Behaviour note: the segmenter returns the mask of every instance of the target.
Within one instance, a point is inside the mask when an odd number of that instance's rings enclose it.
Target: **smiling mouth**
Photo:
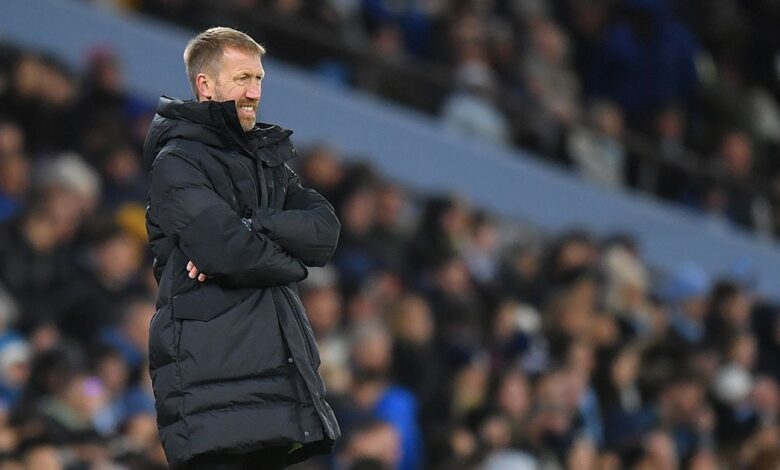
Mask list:
[[[254,115],[256,111],[257,107],[252,105],[242,105],[244,106],[239,106],[239,110],[245,113]]]

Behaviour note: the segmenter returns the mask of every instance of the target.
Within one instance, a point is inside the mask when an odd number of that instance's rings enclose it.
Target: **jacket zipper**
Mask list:
[[[315,363],[313,355],[311,351],[306,333],[305,328],[299,316],[300,312],[302,312],[302,305],[295,295],[290,292],[288,287],[282,286],[283,291],[289,302],[293,303],[296,309],[295,318],[300,330],[304,340],[304,346],[310,363],[314,368],[314,363]]]
[[[245,166],[244,162],[239,157],[238,161],[238,165],[246,172],[249,177],[250,183],[255,191],[256,195],[260,189],[261,191],[261,189],[257,187],[257,182],[256,184],[255,178],[252,174],[251,170]],[[250,154],[250,158],[254,158],[251,156]],[[261,199],[262,197],[262,193],[260,193],[261,195]]]
[[[317,405],[318,401],[318,396],[312,393],[303,374],[299,368],[298,375],[303,383],[304,387],[311,398],[316,411],[320,419],[320,422],[325,431],[326,435],[333,435],[333,430],[328,418],[324,414]],[[303,327],[302,323],[299,318],[297,313],[293,312],[294,316],[302,335],[305,349],[311,365],[314,367],[313,359]],[[293,299],[286,286],[281,286],[282,293],[289,304],[291,302],[293,307],[296,311],[299,303]],[[298,412],[298,419],[299,429],[305,433],[304,436],[308,435],[304,428],[303,416]],[[299,387],[295,387],[299,399],[302,403],[304,399],[300,396],[301,392]],[[292,357],[292,351],[289,350],[290,357]]]
[[[223,167],[226,176],[229,184],[231,188],[231,193],[233,204],[240,211],[243,209],[239,206],[237,198],[238,190],[227,168]]]
[[[272,179],[266,191],[266,181],[265,172],[263,168],[263,162],[258,160],[257,165],[257,169],[260,176],[261,181],[260,183],[263,189],[261,193],[260,192],[261,201],[260,203],[262,208],[269,208],[269,194],[268,194],[273,187],[273,181]]]
[[[261,166],[263,162],[258,162],[258,171],[261,175],[262,183],[256,183],[256,182],[251,170],[245,166],[243,161],[239,157],[238,162],[242,169],[246,171],[250,178],[250,181],[257,195],[259,190],[259,194],[261,199],[261,207],[268,207],[267,200],[267,195],[265,189],[265,180]],[[250,158],[255,159],[253,152],[243,145],[241,142],[234,138],[238,144],[238,148]],[[258,189],[257,184],[261,185],[262,187]]]

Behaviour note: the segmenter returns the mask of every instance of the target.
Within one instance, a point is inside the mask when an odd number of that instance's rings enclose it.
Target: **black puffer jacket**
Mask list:
[[[150,325],[150,368],[156,401],[158,425],[165,453],[172,467],[177,467],[198,454],[217,452],[246,453],[268,446],[302,443],[303,447],[290,453],[290,463],[330,451],[341,433],[332,411],[324,399],[324,385],[317,371],[320,361],[312,332],[294,284],[307,276],[306,266],[325,265],[336,247],[340,225],[330,204],[314,190],[303,188],[297,175],[284,163],[296,154],[289,137],[291,133],[278,127],[258,125],[247,134],[241,130],[234,103],[180,101],[162,97],[145,142],[144,159],[151,168],[151,186],[147,217],[148,235],[155,258],[155,275],[159,283],[158,309]],[[189,278],[185,267],[190,259],[209,279],[202,283]]]

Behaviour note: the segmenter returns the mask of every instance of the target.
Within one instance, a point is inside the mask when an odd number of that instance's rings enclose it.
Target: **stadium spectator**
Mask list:
[[[401,449],[399,462],[395,468],[402,470],[411,470],[420,468],[422,457],[422,437],[418,420],[418,401],[410,391],[389,382],[392,365],[392,340],[386,327],[381,324],[364,324],[356,329],[351,356],[355,373],[353,393],[357,407],[375,418],[391,424],[398,434]]]
[[[93,234],[85,251],[83,261],[75,266],[70,295],[71,303],[59,320],[60,330],[65,333],[77,337],[87,343],[93,342],[101,329],[118,325],[121,313],[117,307],[133,296],[143,292],[139,281],[142,247],[132,236],[113,224],[107,226],[93,228]]]
[[[593,103],[589,111],[590,127],[581,127],[575,130],[569,135],[568,146],[568,151],[577,170],[584,179],[603,186],[618,189],[624,186],[626,167],[626,155],[621,141],[623,130],[623,118],[618,108],[607,102]]]
[[[530,45],[522,61],[524,83],[535,104],[541,110],[533,120],[534,133],[539,136],[538,149],[548,155],[555,156],[561,153],[560,147],[567,129],[576,122],[580,115],[580,83],[569,62],[569,53],[570,47],[564,32],[550,19],[540,17],[532,20],[529,25]]]
[[[141,171],[140,156],[129,144],[119,144],[105,152],[100,160],[100,165],[104,179],[103,198],[105,206],[113,208],[120,207],[126,204],[143,204],[146,196],[146,180]]]
[[[687,127],[685,113],[681,107],[675,104],[669,104],[657,113],[654,123],[654,130],[659,158],[659,162],[640,162],[639,186],[666,199],[678,201],[683,197],[683,193],[690,184],[691,176],[674,164],[684,164],[690,162],[691,158],[687,145]]]
[[[19,326],[25,333],[47,322],[55,322],[63,312],[63,302],[72,283],[72,265],[68,250],[68,242],[77,230],[79,215],[73,210],[78,208],[75,195],[69,192],[50,191],[29,202],[27,209],[20,219],[8,221],[1,227],[0,282],[17,301],[20,309]]]
[[[496,77],[487,64],[476,60],[469,62],[464,62],[460,67],[456,75],[457,88],[444,104],[441,113],[442,119],[445,125],[466,135],[476,136],[495,142],[508,142],[511,136],[509,126],[502,112],[495,103],[497,90]]]
[[[739,131],[728,131],[722,137],[714,165],[716,171],[724,176],[724,180],[731,184],[727,188],[723,188],[725,216],[739,225],[755,228],[762,232],[769,230],[765,219],[766,203],[762,198],[758,197],[750,186],[750,177],[754,162],[754,156],[753,143],[746,133]]]

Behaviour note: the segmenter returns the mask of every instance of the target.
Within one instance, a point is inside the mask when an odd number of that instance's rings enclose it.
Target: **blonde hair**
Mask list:
[[[197,74],[204,73],[215,74],[218,61],[222,58],[225,48],[230,47],[249,52],[256,53],[260,56],[264,55],[266,51],[264,47],[259,44],[248,35],[240,31],[226,27],[213,27],[200,33],[189,41],[184,51],[183,57],[189,82],[197,100],[198,94],[196,80]]]

